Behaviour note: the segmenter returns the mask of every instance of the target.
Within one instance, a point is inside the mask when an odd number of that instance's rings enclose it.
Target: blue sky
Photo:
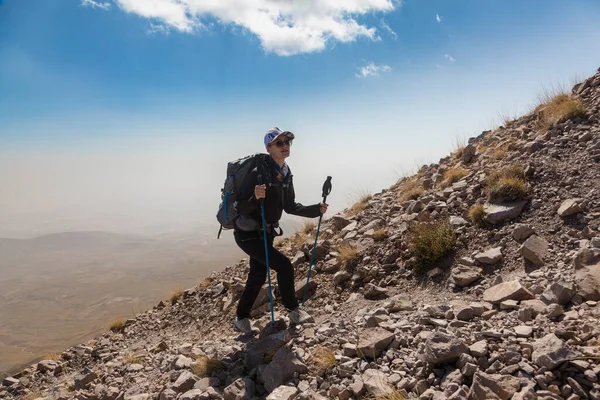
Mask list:
[[[590,76],[600,65],[600,1],[594,0],[513,0],[356,0],[288,2],[229,0],[5,0],[0,2],[0,162],[12,167],[0,175],[9,182],[36,181],[34,165],[57,174],[39,180],[73,181],[72,170],[85,175],[90,156],[99,157],[98,163],[120,165],[111,176],[101,177],[101,168],[87,176],[109,182],[129,171],[133,180],[147,175],[148,168],[159,169],[163,180],[131,193],[130,199],[154,193],[172,193],[173,199],[194,199],[193,213],[202,195],[189,168],[218,170],[205,180],[213,185],[222,180],[219,162],[261,150],[262,133],[274,125],[299,133],[290,161],[302,187],[321,187],[321,176],[336,174],[338,185],[338,209],[346,205],[348,196],[361,190],[374,192],[393,183],[399,172],[423,162],[433,162],[448,153],[457,139],[474,136],[498,123],[500,114],[520,115],[533,107],[544,85],[565,84],[569,89],[574,80]],[[11,204],[4,204],[4,212],[26,213],[21,197],[45,196],[41,187],[24,189],[14,183]],[[203,159],[205,164],[181,164],[181,159]],[[178,187],[172,187],[174,176],[183,177]],[[59,207],[65,198],[58,197],[53,207]],[[131,161],[142,155],[146,163]],[[205,201],[213,216],[211,199]]]

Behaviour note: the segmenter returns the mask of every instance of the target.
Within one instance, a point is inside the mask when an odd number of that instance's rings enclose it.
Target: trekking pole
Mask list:
[[[261,214],[263,235],[265,251],[266,266],[267,270],[268,283],[268,287],[270,303],[271,321],[273,325],[274,322],[274,311],[272,293],[271,282],[271,278],[268,254],[267,236],[266,227],[265,215],[264,210],[264,198],[261,198],[260,201]],[[262,186],[262,175],[258,175],[258,184]]]
[[[309,283],[312,267],[314,263],[315,252],[316,250],[318,237],[322,218],[323,214],[321,213],[319,220],[314,244],[311,255],[311,260],[306,283],[304,290],[302,305],[304,305],[306,298]],[[331,182],[332,177],[329,175],[323,185],[322,189],[323,203],[327,203],[326,202],[327,197],[331,191],[332,187]]]

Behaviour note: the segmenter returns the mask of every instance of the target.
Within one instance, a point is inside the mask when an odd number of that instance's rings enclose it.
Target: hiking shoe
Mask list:
[[[251,322],[249,318],[246,318],[240,319],[236,317],[235,320],[234,325],[237,330],[245,334],[249,334],[253,332],[253,327]]]
[[[291,324],[301,324],[310,322],[314,322],[314,319],[305,311],[301,309],[297,308],[296,308],[288,314]]]

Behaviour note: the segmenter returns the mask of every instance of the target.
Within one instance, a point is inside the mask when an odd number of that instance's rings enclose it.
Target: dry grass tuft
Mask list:
[[[416,179],[408,179],[403,182],[399,183],[397,188],[398,196],[399,201],[402,203],[408,200],[415,200],[424,193],[424,189]]]
[[[376,396],[372,396],[367,398],[369,400],[407,400],[407,398],[399,391],[395,389],[391,389],[393,390],[387,392],[384,394]]]
[[[488,195],[488,201],[494,203],[516,201],[525,198],[528,193],[528,189],[523,168],[518,164],[513,164],[498,171],[493,171],[486,179],[485,184]]]
[[[320,375],[329,371],[335,367],[337,361],[336,360],[334,352],[331,350],[323,347],[319,347],[314,350],[312,360],[312,368],[316,374]]]
[[[212,282],[212,279],[210,278],[205,278],[204,280],[199,283],[201,284],[199,284],[201,288],[206,288],[210,286]]]
[[[309,235],[313,233],[313,231],[315,231],[317,225],[314,221],[310,220],[309,220],[305,222],[301,230],[305,235]]]
[[[143,364],[144,360],[144,358],[139,356],[136,356],[130,353],[127,353],[123,358],[123,363],[128,364]]]
[[[51,353],[49,354],[48,354],[42,359],[46,360],[50,360],[57,361],[62,359],[62,355],[59,353]]]
[[[184,291],[180,289],[173,290],[169,298],[171,304],[175,304],[182,296],[184,292]]]
[[[373,238],[376,242],[383,241],[388,235],[387,236],[387,232],[385,229],[379,228],[381,229],[376,229],[373,234]]]
[[[199,377],[208,377],[212,376],[217,373],[223,369],[223,365],[222,361],[215,359],[211,359],[205,356],[199,356],[196,361],[192,366],[192,372]]]
[[[371,200],[372,196],[371,194],[365,194],[361,196],[359,200],[348,209],[347,214],[349,216],[353,216],[358,214],[366,209],[368,205],[368,201]]]
[[[414,268],[415,272],[419,273],[426,272],[435,266],[435,264],[452,251],[456,242],[454,233],[448,221],[442,220],[437,221],[420,223],[412,227],[409,236],[409,245],[412,256],[416,257],[417,263]]]
[[[126,320],[122,318],[119,318],[114,320],[113,321],[110,325],[109,329],[113,332],[122,332],[124,329]]]
[[[344,243],[337,248],[338,256],[337,254],[337,259],[344,264],[349,265],[354,265],[360,258],[360,251],[348,243]]]
[[[537,116],[537,127],[543,130],[547,129],[557,123],[561,123],[576,117],[587,118],[588,114],[584,104],[578,99],[569,94],[564,88],[560,87],[545,89],[539,99],[540,104],[535,108],[534,112]]]
[[[291,235],[288,239],[288,244],[292,249],[294,251],[298,251],[306,241],[308,237],[309,236],[302,231],[301,231]]]
[[[460,168],[451,168],[444,173],[444,178],[441,183],[441,187],[444,188],[451,186],[454,183],[458,181],[464,177],[468,174],[468,171],[464,169]]]
[[[476,204],[472,206],[471,206],[469,210],[469,217],[474,224],[481,226],[484,224],[485,219],[485,215],[484,206],[481,204]]]

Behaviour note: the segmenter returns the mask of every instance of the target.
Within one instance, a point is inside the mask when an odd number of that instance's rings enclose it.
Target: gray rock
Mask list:
[[[482,357],[487,355],[488,351],[488,345],[486,340],[481,340],[477,342],[472,344],[469,348],[470,353],[475,357]]]
[[[468,164],[474,159],[476,152],[476,147],[471,144],[466,145],[463,150],[461,156],[463,163]]]
[[[273,390],[266,398],[266,400],[293,400],[298,393],[298,388],[291,386],[286,386],[282,385]]]
[[[574,198],[570,199],[564,200],[558,210],[558,214],[562,217],[566,217],[584,211],[581,204],[583,199],[579,198]]]
[[[460,226],[467,225],[468,223],[464,218],[457,216],[450,216],[450,225],[455,226]]]
[[[575,295],[575,291],[572,284],[564,281],[559,281],[551,284],[541,296],[541,300],[548,304],[557,303],[555,304],[565,305],[569,303],[574,295]]]
[[[491,265],[495,264],[501,260],[503,256],[501,247],[495,247],[497,248],[492,248],[474,255],[473,258],[477,261],[481,263]]]
[[[281,347],[275,354],[272,361],[265,367],[261,366],[259,370],[260,377],[264,384],[265,389],[270,393],[278,387],[284,384],[293,378],[295,373],[301,374],[308,372],[308,368],[286,347]]]
[[[333,280],[336,285],[339,285],[349,280],[351,277],[350,273],[346,271],[339,271],[334,275]]]
[[[448,334],[437,331],[428,336],[425,343],[425,352],[419,356],[422,360],[436,365],[454,362],[458,359],[461,354],[469,352],[469,349],[465,343],[460,339]]]
[[[374,397],[383,396],[392,391],[393,387],[389,384],[387,375],[384,373],[375,369],[368,369],[362,374],[362,378],[365,387],[368,393]]]
[[[394,334],[380,327],[366,328],[360,333],[357,348],[357,353],[359,357],[372,359],[379,356],[383,350],[387,348],[394,338]]]
[[[413,302],[408,298],[404,296],[400,295],[396,295],[384,303],[384,308],[388,310],[389,312],[394,313],[401,311],[409,311],[413,310]]]
[[[492,204],[488,203],[484,204],[484,211],[486,215],[486,221],[493,224],[497,224],[509,219],[517,218],[522,212],[526,203],[525,199],[521,201],[506,203]]]
[[[278,349],[291,340],[290,333],[286,330],[284,330],[272,335],[260,339],[246,351],[245,364],[249,371],[250,370],[260,365],[263,361],[265,354],[275,354]]]
[[[532,299],[534,298],[533,294],[523,287],[518,280],[516,280],[501,283],[486,290],[483,295],[483,300],[495,304],[501,303],[502,301],[510,299],[519,301],[524,300]]]
[[[462,287],[467,286],[476,281],[482,278],[481,269],[476,267],[471,267],[462,265],[458,265],[452,269],[451,274],[451,279],[457,286]]]
[[[521,387],[519,378],[510,375],[490,374],[479,371],[473,376],[473,382],[470,389],[470,400],[508,400],[512,398],[514,394],[518,392]]]
[[[581,354],[574,350],[560,339],[553,333],[551,333],[535,341],[533,345],[532,361],[536,364],[551,370],[559,366],[562,362],[581,356]]]
[[[535,233],[535,231],[531,226],[524,224],[517,224],[514,229],[512,235],[515,240],[520,242],[526,239],[534,233]]]
[[[578,288],[576,293],[584,298],[584,300],[600,301],[600,263],[597,264],[583,267],[577,270],[575,274],[575,282]]]
[[[543,266],[548,250],[548,242],[543,238],[537,235],[533,235],[526,240],[519,249],[519,253],[526,259],[536,266]]]
[[[224,400],[250,400],[254,396],[255,390],[255,386],[254,382],[250,379],[246,378],[238,378],[232,383],[224,389],[223,396]]]
[[[207,393],[198,389],[194,389],[187,391],[181,395],[180,400],[210,400],[211,396]],[[127,400],[132,399],[126,397]]]
[[[191,390],[194,386],[198,378],[190,372],[185,369],[178,377],[174,384],[173,384],[171,388],[178,393],[183,393]]]
[[[74,377],[74,385],[76,389],[84,389],[92,382],[98,378],[98,377],[95,372],[92,371],[86,368],[83,370],[78,374]]]

